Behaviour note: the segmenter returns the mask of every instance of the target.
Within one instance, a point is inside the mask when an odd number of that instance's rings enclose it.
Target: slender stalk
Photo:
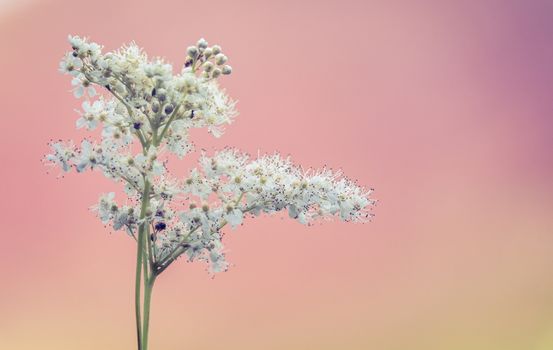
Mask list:
[[[179,109],[181,105],[179,103],[175,108],[166,124],[165,125],[160,134],[159,137],[158,143],[163,139],[170,125],[174,120],[178,113]]]
[[[156,278],[156,274],[152,272],[150,277],[147,282],[145,287],[144,298],[144,307],[142,341],[142,350],[147,350],[148,348],[149,325],[151,300],[153,289],[154,283]]]
[[[142,223],[139,228],[137,243],[137,259],[136,270],[135,293],[135,311],[137,334],[138,350],[143,350],[142,335],[141,306],[141,279],[143,264],[144,266],[145,282],[147,279],[147,265],[143,263],[149,258],[143,255],[147,254],[144,250],[144,246],[147,223]],[[149,194],[151,185],[147,179],[144,185],[144,190],[142,198],[142,204],[141,208],[140,219],[144,219],[149,205]]]
[[[141,337],[141,305],[140,301],[141,289],[141,283],[142,253],[142,249],[138,248],[137,251],[137,257],[135,289],[135,314],[136,322],[137,340],[138,350],[142,350]],[[140,241],[137,239],[138,245],[140,245]]]
[[[149,255],[146,244],[148,239],[149,234],[148,233],[146,229],[144,230],[142,246],[143,252],[143,257],[142,261],[143,267],[144,287],[145,289],[149,278],[149,264],[148,259],[149,261]]]
[[[141,324],[141,332],[136,334],[140,337],[139,343],[140,345],[139,350],[147,350],[148,346],[149,321],[152,290],[156,276],[154,269],[149,226],[147,222],[143,222],[139,229],[139,239],[138,237],[139,246],[137,249],[143,250],[142,265],[143,265],[144,283],[143,319],[138,318],[136,322]],[[141,218],[145,217],[146,212],[149,208],[150,202],[150,193],[152,186],[148,179],[144,178],[144,190],[142,198]],[[152,144],[156,146],[157,129],[153,129],[152,138]],[[147,148],[143,148],[144,154],[147,154],[150,145],[148,143]],[[140,282],[137,278],[137,285],[140,289]],[[140,306],[140,299],[138,298],[136,302]]]

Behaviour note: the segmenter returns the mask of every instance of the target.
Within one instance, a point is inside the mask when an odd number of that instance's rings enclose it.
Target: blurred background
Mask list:
[[[345,173],[374,189],[379,203],[372,223],[361,225],[334,222],[308,227],[277,217],[255,219],[225,236],[232,269],[211,279],[202,264],[179,261],[158,280],[154,293],[151,336],[151,349],[296,349],[553,350],[553,42],[553,4],[550,0],[398,1],[341,0],[277,1],[137,1],[1,0],[0,5],[1,145],[0,349],[134,349],[133,291],[135,243],[122,233],[109,233],[89,210],[100,194],[117,188],[98,173],[71,174],[62,179],[47,173],[40,161],[51,138],[82,140],[86,132],[74,130],[79,103],[70,92],[70,79],[57,72],[58,61],[69,48],[66,38],[69,33],[89,36],[109,50],[134,40],[153,56],[164,56],[180,68],[187,47],[202,37],[223,47],[235,72],[222,83],[238,102],[239,116],[220,140],[199,132],[192,134],[199,148],[211,150],[231,144],[251,153],[281,151],[305,166],[342,168]],[[184,177],[195,156],[173,168]]]

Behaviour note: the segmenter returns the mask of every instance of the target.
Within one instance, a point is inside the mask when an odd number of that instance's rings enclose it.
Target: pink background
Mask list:
[[[185,47],[201,37],[223,46],[235,71],[223,84],[239,102],[240,116],[221,139],[208,138],[203,132],[193,133],[198,145],[211,149],[233,144],[249,152],[280,150],[304,165],[342,167],[346,174],[375,189],[379,203],[373,223],[362,225],[327,223],[309,228],[277,217],[252,220],[226,237],[230,261],[236,265],[228,272],[210,280],[202,265],[179,262],[158,280],[153,303],[151,349],[396,349],[547,350],[553,348],[553,65],[553,3],[549,1],[439,1],[206,1],[2,1],[0,19],[1,172],[0,317],[0,349],[134,349],[133,296],[134,243],[122,233],[110,234],[88,210],[100,194],[116,187],[96,173],[57,179],[40,162],[50,138],[81,138],[86,134],[73,130],[78,103],[69,92],[70,80],[57,72],[58,60],[67,49],[66,36],[70,33],[87,35],[111,49],[135,39],[149,54],[165,56],[176,65],[182,64]],[[183,175],[190,162],[175,167]]]

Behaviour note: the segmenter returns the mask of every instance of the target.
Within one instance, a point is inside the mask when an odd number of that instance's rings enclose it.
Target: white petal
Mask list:
[[[77,129],[79,129],[83,127],[86,123],[86,122],[84,118],[80,118],[76,121],[76,125]]]
[[[80,86],[73,90],[73,93],[76,98],[81,98],[83,96],[84,92],[84,90],[82,86]]]
[[[88,89],[88,94],[90,97],[94,97],[96,95],[96,91],[94,87],[93,86],[89,86]],[[96,102],[98,102],[97,100]]]

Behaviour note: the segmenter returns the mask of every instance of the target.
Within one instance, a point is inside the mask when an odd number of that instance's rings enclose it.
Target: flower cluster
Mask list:
[[[126,206],[116,203],[114,193],[104,194],[95,208],[101,221],[112,226],[114,230],[124,230],[142,244],[150,261],[152,272],[158,275],[182,254],[190,260],[206,260],[214,273],[228,268],[222,243],[224,226],[236,227],[242,223],[245,217],[285,210],[291,218],[306,224],[318,219],[337,217],[344,221],[364,222],[371,218],[370,209],[375,202],[368,196],[372,193],[330,169],[305,170],[277,154],[253,158],[232,148],[228,148],[209,156],[203,152],[197,168],[192,169],[186,179],[180,180],[172,177],[166,170],[167,152],[181,157],[194,149],[187,134],[191,128],[205,128],[217,138],[223,133],[222,126],[231,122],[236,114],[235,104],[218,85],[217,79],[232,72],[232,68],[226,64],[228,59],[218,45],[209,46],[204,39],[189,47],[180,73],[174,75],[172,66],[159,58],[149,59],[135,43],[104,54],[100,45],[79,37],[69,37],[71,49],[60,62],[60,71],[72,76],[73,93],[77,98],[86,97],[75,126],[91,130],[102,127],[101,139],[97,141],[83,140],[78,148],[73,142],[51,142],[52,152],[45,157],[45,161],[67,172],[74,168],[78,173],[90,169],[100,171],[107,177],[124,184],[128,198]],[[139,143],[142,149],[137,153],[135,143]]]
[[[189,47],[186,62],[179,74],[173,74],[173,67],[159,58],[150,59],[134,42],[116,51],[103,54],[101,46],[82,38],[69,36],[69,41],[73,50],[65,55],[60,64],[60,71],[73,77],[74,94],[78,98],[85,96],[92,98],[97,95],[94,85],[104,88],[111,93],[112,100],[104,105],[103,99],[91,104],[83,103],[83,112],[77,126],[92,129],[102,122],[106,136],[110,136],[117,140],[129,141],[131,133],[135,135],[145,144],[148,140],[168,145],[168,150],[181,157],[192,150],[192,146],[187,135],[190,128],[207,128],[209,132],[218,138],[223,132],[223,125],[230,123],[236,115],[235,104],[218,85],[217,80],[222,74],[230,74],[231,67],[223,64],[228,60],[219,46],[208,47],[205,40],[200,40],[197,46]]]

